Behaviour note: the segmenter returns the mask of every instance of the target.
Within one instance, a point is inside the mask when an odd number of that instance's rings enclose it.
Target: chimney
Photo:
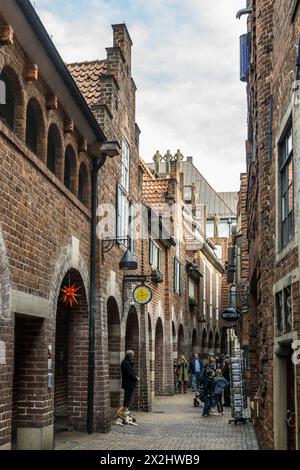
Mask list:
[[[131,71],[131,49],[133,44],[128,31],[127,27],[125,23],[121,23],[123,24],[118,24],[112,25],[113,33],[113,45],[114,47],[118,47],[120,48],[122,52],[128,67],[128,71],[130,75]]]

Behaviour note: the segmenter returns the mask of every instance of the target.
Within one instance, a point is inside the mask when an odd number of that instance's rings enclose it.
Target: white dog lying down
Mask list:
[[[116,425],[120,425],[122,426],[128,424],[137,426],[136,419],[133,417],[132,417],[130,412],[128,408],[124,407],[122,407],[118,409],[118,410],[115,417],[115,423]]]

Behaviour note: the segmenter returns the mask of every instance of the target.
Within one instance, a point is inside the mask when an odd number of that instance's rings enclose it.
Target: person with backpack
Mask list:
[[[229,385],[228,381],[222,376],[222,372],[219,368],[216,372],[216,376],[215,376],[213,381],[214,385],[214,397],[216,401],[218,411],[219,415],[224,415],[223,405],[222,400],[223,393],[224,391]]]

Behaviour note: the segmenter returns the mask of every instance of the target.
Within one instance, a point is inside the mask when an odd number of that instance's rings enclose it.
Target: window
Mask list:
[[[292,306],[291,285],[277,294],[276,299],[277,321],[277,329],[279,334],[284,334],[292,331],[293,322],[292,319]]]
[[[218,322],[219,318],[219,276],[220,275],[216,274],[216,319]]]
[[[134,255],[135,251],[136,243],[136,207],[134,203],[131,203],[130,206],[130,219],[129,223],[130,229],[130,247],[131,251]]]
[[[64,179],[64,184],[70,191],[71,189],[71,177],[72,163],[74,155],[73,149],[69,146],[68,146],[66,150],[65,157]]]
[[[28,104],[27,110],[26,123],[26,144],[34,154],[37,154],[38,136],[38,127],[37,114],[38,110],[37,108],[37,104],[34,100],[30,100]]]
[[[122,188],[117,184],[117,211],[116,209],[117,217],[117,238],[124,238],[122,239],[128,238],[129,234],[129,202],[127,197]],[[127,245],[127,241],[121,244]]]
[[[0,119],[13,131],[15,127],[15,117],[17,101],[15,92],[17,84],[13,82],[15,81],[9,76],[8,70],[4,69],[0,75],[0,80],[4,83],[5,93],[4,92],[5,98],[5,103],[3,104],[0,103]]]
[[[156,270],[161,273],[162,269],[162,255],[160,247],[152,240],[150,240],[150,263],[152,270]]]
[[[88,206],[89,202],[88,181],[88,176],[86,166],[82,163],[80,167],[79,173],[78,186],[78,199],[86,206]]]
[[[128,193],[129,191],[129,172],[130,154],[130,150],[129,145],[125,139],[124,138],[122,145],[122,167],[121,180],[121,184],[124,190]]]
[[[194,280],[190,278],[189,279],[189,297],[193,299],[196,299],[196,285]]]
[[[179,261],[177,257],[175,255],[174,260],[174,290],[177,294],[181,295],[182,291],[182,265]]]
[[[48,137],[47,158],[47,166],[50,171],[55,174],[56,166],[57,149],[56,140],[56,128],[55,126],[51,126],[49,130]]]
[[[214,236],[214,221],[210,220],[208,220],[206,224],[206,236],[209,238],[213,238]]]
[[[281,245],[281,250],[285,247],[293,237],[294,233],[294,190],[293,149],[292,126],[286,134],[279,147],[279,176],[280,198],[280,205]]]

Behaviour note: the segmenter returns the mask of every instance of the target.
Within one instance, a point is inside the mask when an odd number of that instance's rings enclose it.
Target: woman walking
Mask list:
[[[220,415],[224,415],[223,405],[222,400],[222,396],[225,389],[225,388],[229,386],[229,384],[227,380],[222,376],[222,372],[219,368],[216,372],[216,376],[214,378],[214,396],[216,401],[218,412]]]

